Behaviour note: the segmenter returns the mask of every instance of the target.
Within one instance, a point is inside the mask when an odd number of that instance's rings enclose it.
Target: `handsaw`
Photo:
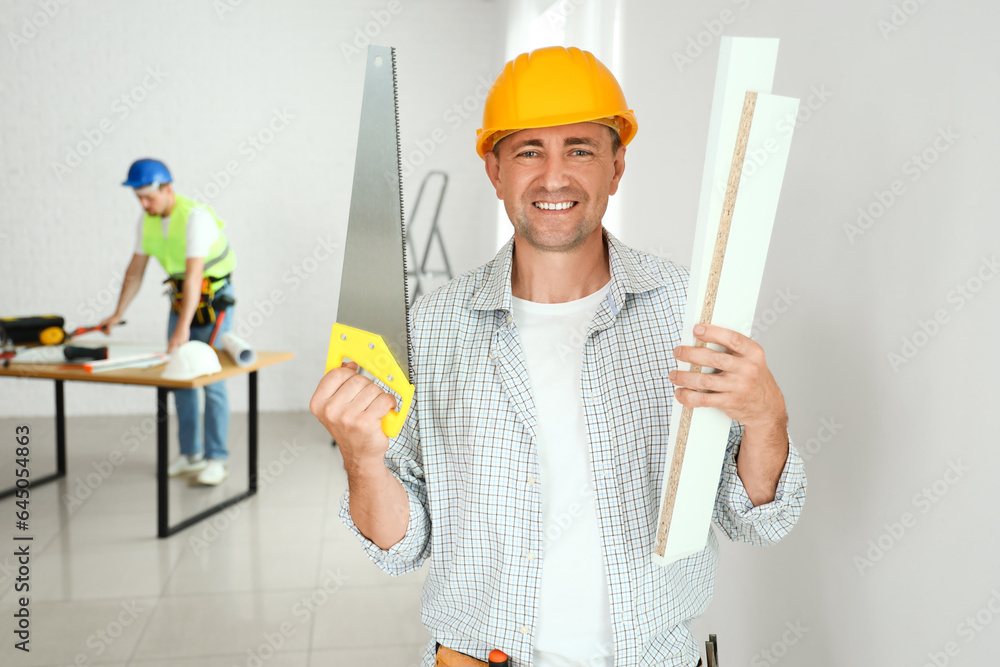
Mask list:
[[[355,362],[396,394],[399,400],[397,407],[382,419],[382,430],[388,438],[398,436],[412,404],[414,387],[410,381],[410,343],[407,322],[407,291],[401,191],[401,169],[396,82],[395,50],[390,47],[371,45],[368,50],[365,80],[337,320],[332,329],[325,372],[344,364],[345,358]]]

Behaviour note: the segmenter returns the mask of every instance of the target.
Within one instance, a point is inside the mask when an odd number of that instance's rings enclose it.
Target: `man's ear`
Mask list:
[[[497,198],[503,200],[503,191],[502,182],[500,176],[500,166],[496,157],[492,151],[485,152],[485,168],[487,175],[495,189]]]
[[[626,146],[620,146],[616,153],[614,161],[614,173],[609,190],[609,195],[613,195],[616,193],[625,169],[625,158]]]

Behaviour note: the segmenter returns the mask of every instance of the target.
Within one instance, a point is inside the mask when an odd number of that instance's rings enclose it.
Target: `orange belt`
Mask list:
[[[465,654],[460,653],[439,645],[437,651],[436,656],[435,667],[488,667],[488,663],[480,661]],[[699,659],[696,667],[702,667],[703,662]]]
[[[438,646],[436,657],[435,667],[488,667],[488,663],[480,661],[467,655],[454,651],[443,646]]]

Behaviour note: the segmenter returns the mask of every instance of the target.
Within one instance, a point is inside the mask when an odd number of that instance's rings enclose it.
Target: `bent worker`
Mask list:
[[[377,565],[390,574],[408,573],[430,559],[422,601],[422,618],[432,638],[422,665],[485,664],[491,649],[503,650],[517,667],[660,665],[694,667],[700,656],[688,624],[706,609],[712,594],[719,545],[711,529],[705,550],[664,567],[652,562],[674,394],[683,406],[717,406],[734,420],[717,491],[713,522],[731,539],[762,545],[779,541],[795,524],[804,501],[806,482],[801,459],[789,442],[784,398],[756,341],[714,325],[695,328],[697,339],[727,347],[728,353],[679,345],[689,272],[680,266],[625,246],[603,228],[602,217],[624,174],[626,146],[636,134],[637,122],[613,74],[589,52],[553,46],[522,55],[507,64],[488,93],[476,147],[490,181],[513,226],[513,237],[491,262],[421,298],[411,310],[414,407],[399,437],[388,440],[379,423],[396,401],[349,366],[332,370],[321,379],[309,406],[340,446],[349,480],[340,515]],[[678,360],[722,370],[712,375],[678,371]]]
[[[150,255],[158,260],[168,275],[171,294],[167,352],[174,355],[188,341],[213,342],[221,346],[220,336],[232,328],[234,296],[231,275],[236,263],[235,255],[222,231],[224,224],[211,208],[174,192],[171,174],[163,162],[153,159],[139,159],[131,165],[124,186],[132,187],[145,213],[140,217],[135,250],[125,275],[117,309],[99,325],[106,333],[121,321],[127,308],[138,291]],[[168,476],[194,475],[198,484],[219,485],[227,476],[229,412],[228,394],[224,381],[205,385],[204,435],[199,424],[199,398],[196,389],[174,390],[181,455],[168,467]]]

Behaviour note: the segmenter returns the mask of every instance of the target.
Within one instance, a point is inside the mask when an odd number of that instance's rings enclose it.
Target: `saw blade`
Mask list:
[[[338,323],[380,335],[408,379],[410,375],[410,338],[407,323],[407,280],[403,215],[398,103],[395,48],[373,45],[368,49],[365,81],[337,319]]]

